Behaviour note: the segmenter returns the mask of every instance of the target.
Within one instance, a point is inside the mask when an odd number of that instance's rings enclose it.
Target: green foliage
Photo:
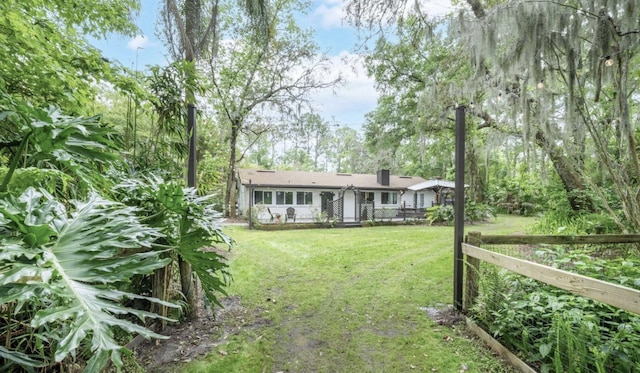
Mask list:
[[[0,258],[0,306],[3,334],[7,336],[5,348],[0,352],[7,367],[19,365],[23,368],[59,364],[63,367],[77,359],[87,372],[99,371],[110,358],[117,368],[122,365],[120,339],[130,333],[151,337],[162,337],[139,325],[147,318],[158,318],[158,314],[124,306],[140,301],[175,307],[168,303],[122,290],[135,287],[131,281],[143,278],[171,261],[167,254],[176,252],[192,261],[209,299],[215,302],[213,293],[228,282],[228,275],[218,253],[200,251],[204,243],[231,241],[225,236],[215,234],[220,231],[213,221],[220,215],[211,211],[205,197],[197,197],[195,190],[183,191],[176,183],[156,189],[158,205],[174,214],[166,214],[160,209],[136,209],[101,198],[95,191],[84,201],[90,190],[101,189],[117,195],[109,186],[115,183],[106,177],[112,166],[121,166],[119,136],[96,117],[87,118],[66,116],[58,109],[41,110],[0,90],[0,119],[3,125],[1,134],[11,164],[3,171],[1,188],[7,192],[0,194],[0,230],[4,231]],[[50,192],[35,192],[34,185],[41,185]],[[25,191],[20,199],[13,197]],[[70,201],[75,197],[84,202]]]
[[[0,58],[0,85],[4,85],[9,93],[29,100],[36,105],[52,104],[64,108],[66,112],[85,113],[95,95],[95,81],[111,80],[111,67],[103,59],[98,50],[89,46],[85,39],[78,35],[79,32],[96,36],[102,36],[110,32],[124,32],[130,35],[136,34],[136,28],[131,20],[132,12],[139,10],[139,2],[134,0],[103,1],[99,0],[79,1],[55,0],[51,1],[37,0],[5,0],[0,3]]]
[[[538,213],[547,207],[549,196],[538,175],[528,173],[512,178],[503,177],[495,181],[489,193],[488,197],[489,203],[497,209],[501,213],[507,213],[511,214],[516,213],[525,216],[532,216]],[[564,201],[558,200],[554,202],[562,204]],[[566,195],[564,202],[566,205]]]
[[[233,243],[232,239],[222,232],[221,221],[221,214],[214,209],[211,196],[198,196],[194,188],[185,188],[179,183],[152,175],[133,178],[121,175],[122,181],[114,187],[114,193],[125,204],[136,207],[137,214],[148,224],[160,230],[164,236],[161,241],[174,261],[179,256],[190,263],[201,282],[208,301],[219,305],[216,293],[225,294],[224,287],[228,285],[230,277],[224,257],[217,252],[215,245],[220,243],[229,248]]]
[[[221,157],[215,157],[208,152],[207,151],[199,162],[198,160],[198,189],[199,193],[214,195],[214,202],[217,210],[221,211],[224,203],[223,200],[224,191],[223,166],[224,159]]]
[[[466,222],[479,222],[488,221],[495,217],[493,209],[486,205],[477,203],[473,201],[466,201],[464,213]],[[454,221],[454,205],[442,205],[440,206],[434,206],[426,209],[426,219],[429,224],[439,223],[448,224],[452,224]]]
[[[467,201],[465,204],[465,211],[464,209],[465,217],[465,221],[470,222],[484,222],[489,221],[495,217],[495,214],[492,208],[485,204],[476,203],[475,201]]]
[[[156,338],[163,337],[121,316],[130,315],[142,320],[158,315],[122,306],[121,302],[126,299],[143,299],[153,302],[157,300],[119,290],[132,276],[151,273],[154,269],[164,266],[167,261],[160,258],[160,252],[146,250],[161,234],[158,230],[142,224],[132,209],[115,202],[105,200],[94,194],[86,202],[74,201],[70,210],[48,193],[29,188],[18,199],[6,194],[0,201],[0,232],[2,232],[0,262],[0,309],[7,307],[12,310],[12,318],[20,318],[24,330],[11,330],[13,323],[4,323],[4,335],[11,336],[3,353],[10,356],[9,368],[14,363],[27,367],[63,361],[67,357],[86,352],[88,360],[85,371],[91,372],[100,370],[110,358],[117,367],[121,365],[121,347],[114,338],[115,329]]]
[[[449,224],[453,223],[454,217],[454,209],[452,205],[443,205],[437,206],[427,208],[426,215],[427,221],[429,224],[440,223]]]
[[[18,165],[22,168],[32,167],[58,170],[73,177],[95,186],[101,186],[105,181],[100,172],[95,172],[96,168],[107,165],[119,159],[116,151],[120,146],[119,138],[114,130],[101,123],[99,117],[73,117],[62,114],[58,108],[40,109],[22,101],[17,100],[0,90],[0,122],[5,130],[3,134],[6,140],[19,144],[11,156],[11,164],[0,185],[0,191],[6,190]]]
[[[176,62],[164,67],[154,66],[150,68],[149,75],[145,78],[149,91],[148,100],[157,119],[151,126],[148,133],[138,135],[134,140],[139,148],[137,156],[134,160],[139,168],[160,168],[177,170],[183,167],[183,162],[188,154],[187,145],[188,138],[186,130],[186,122],[187,114],[183,95],[187,85],[186,80],[185,63]],[[190,90],[201,92],[201,88],[189,87]]]
[[[27,168],[21,168],[16,170],[7,186],[7,191],[14,195],[18,195],[25,191],[28,187],[34,187],[38,189],[44,189],[49,193],[66,200],[82,198],[87,197],[90,189],[88,184],[81,179],[77,179],[61,171],[54,169],[46,169],[31,167]],[[9,170],[0,166],[0,179],[4,178]]]
[[[532,228],[532,232],[536,232],[544,234],[562,234],[566,235],[573,234],[613,234],[621,232],[620,228],[611,215],[604,213],[579,213],[559,211],[550,210],[545,212]]]
[[[473,315],[495,336],[509,348],[525,356],[526,361],[539,367],[542,372],[631,372],[639,369],[640,353],[640,316],[578,296],[489,265],[482,267],[480,295],[473,309]],[[536,252],[539,261],[556,267],[621,285],[640,289],[640,259],[634,254],[612,259],[597,257],[603,254],[602,248],[587,250],[566,250],[555,248]]]

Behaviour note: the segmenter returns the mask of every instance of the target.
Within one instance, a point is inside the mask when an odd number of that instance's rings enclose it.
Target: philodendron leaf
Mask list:
[[[207,246],[212,242],[207,238],[207,232],[202,229],[199,229],[181,236],[181,245],[178,249],[178,253],[182,256],[184,260],[190,263],[201,283],[208,300],[216,305],[221,306],[217,298],[217,293],[226,295],[224,288],[229,284],[231,277],[227,269],[226,259],[217,253],[212,248]]]
[[[32,367],[33,368],[46,366],[46,364],[34,359],[23,353],[19,352],[11,351],[0,345],[0,360],[5,361],[11,361],[25,368],[29,371],[33,371]],[[0,365],[0,370],[3,370],[3,366]]]
[[[106,200],[94,194],[87,201],[74,203],[75,209],[71,213],[48,194],[29,189],[22,196],[12,219],[17,229],[19,220],[26,222],[22,227],[39,227],[36,233],[47,231],[53,240],[36,239],[34,247],[20,249],[15,242],[12,247],[13,254],[5,259],[21,259],[0,262],[0,286],[13,286],[13,291],[5,297],[0,296],[0,305],[13,299],[25,302],[25,294],[47,294],[49,307],[39,310],[32,319],[31,326],[37,328],[46,325],[54,325],[50,330],[59,330],[61,334],[57,336],[57,347],[54,358],[58,362],[75,353],[84,341],[90,337],[92,356],[85,372],[99,371],[110,357],[117,367],[121,364],[120,353],[122,348],[114,338],[113,332],[116,327],[149,338],[165,338],[144,327],[120,317],[122,315],[132,315],[142,320],[149,318],[160,318],[157,314],[125,307],[121,301],[125,299],[141,298],[174,307],[173,304],[120,291],[121,285],[135,275],[152,273],[156,269],[165,266],[171,259],[160,259],[160,251],[149,250],[140,252],[140,248],[151,248],[155,239],[162,236],[158,230],[140,223],[133,209],[118,203]]]

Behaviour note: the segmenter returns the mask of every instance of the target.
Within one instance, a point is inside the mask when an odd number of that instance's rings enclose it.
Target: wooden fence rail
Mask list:
[[[466,255],[528,277],[591,299],[617,307],[640,315],[640,291],[631,288],[576,274],[544,265],[485,250],[468,244],[463,244],[463,253]],[[474,284],[466,284],[474,287]]]
[[[466,238],[466,243],[462,243],[462,250],[465,257],[465,270],[466,274],[464,308],[469,309],[472,305],[477,295],[477,278],[481,261],[487,262],[531,278],[591,299],[604,303],[635,313],[640,315],[640,291],[634,289],[562,270],[533,262],[512,257],[480,248],[484,244],[498,245],[503,244],[594,244],[617,243],[640,243],[640,235],[593,235],[571,236],[545,236],[539,235],[523,236],[483,236],[477,232],[470,232]]]
[[[561,235],[482,235],[478,232],[470,232],[467,237],[467,243],[478,246],[489,244],[502,245],[525,244],[597,244],[634,243],[640,243],[640,235],[626,235],[618,234],[596,235],[573,235],[575,236]]]
[[[640,315],[640,291],[634,289],[562,270],[537,263],[517,258],[480,248],[481,245],[527,245],[550,244],[566,245],[585,244],[597,244],[640,243],[640,235],[547,236],[549,235],[483,236],[477,232],[470,232],[461,246],[464,266],[464,282],[457,277],[455,281],[463,282],[463,302],[462,307],[467,310],[471,308],[478,294],[478,282],[481,262],[492,264],[519,274],[594,300],[635,313]],[[471,320],[467,318],[467,325],[495,351],[523,373],[531,373],[536,372]]]

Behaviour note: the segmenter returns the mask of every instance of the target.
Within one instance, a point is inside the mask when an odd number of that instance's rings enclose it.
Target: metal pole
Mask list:
[[[196,168],[196,108],[194,104],[190,103],[188,104],[187,119],[187,131],[189,138],[188,166],[188,173],[187,178],[188,186],[195,188],[196,186],[196,175],[197,177]]]
[[[253,180],[249,179],[249,206],[248,210],[249,228],[251,231],[253,228],[253,214],[252,216],[253,210],[253,205],[254,199],[253,201],[254,195],[252,181]]]
[[[465,164],[465,106],[460,106],[456,108],[455,126],[455,189],[454,216],[454,309],[461,310],[463,306],[462,300],[463,294],[463,264],[462,245],[464,234],[464,218],[465,196],[464,178]]]

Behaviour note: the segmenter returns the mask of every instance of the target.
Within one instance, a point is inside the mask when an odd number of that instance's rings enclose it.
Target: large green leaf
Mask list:
[[[0,92],[0,114],[5,107],[20,113],[10,116],[7,122],[0,121],[0,144],[6,135],[8,143],[21,143],[13,153],[10,167],[1,180],[0,191],[6,191],[17,167],[24,168],[28,167],[57,170],[67,174],[76,179],[79,185],[92,185],[96,187],[103,185],[105,179],[101,168],[107,168],[112,164],[120,160],[118,152],[121,145],[120,136],[115,130],[101,122],[99,116],[87,117],[76,117],[63,115],[59,108],[52,107],[47,110],[36,109],[25,103],[20,103],[7,97]],[[14,128],[8,136],[3,133],[5,127]]]
[[[142,320],[161,317],[155,314],[122,306],[122,300],[140,298],[175,308],[173,304],[121,291],[122,285],[135,275],[147,274],[167,264],[169,259],[160,259],[161,252],[152,250],[140,251],[139,248],[150,248],[161,235],[160,231],[140,223],[133,208],[92,195],[86,202],[74,202],[71,212],[49,194],[29,188],[19,199],[8,197],[0,202],[0,230],[13,230],[15,234],[24,238],[33,235],[37,237],[19,242],[3,240],[1,249],[3,253],[0,257],[0,289],[4,289],[0,298],[0,305],[14,301],[20,306],[32,302],[34,293],[46,297],[52,306],[38,310],[30,323],[35,330],[47,326],[61,332],[53,337],[57,345],[53,359],[60,362],[71,354],[75,354],[85,340],[89,340],[92,356],[85,371],[92,372],[102,367],[110,357],[116,366],[120,365],[121,346],[114,338],[113,330],[117,328],[149,338],[165,338],[123,317],[129,314]]]
[[[211,240],[204,229],[198,229],[181,236],[181,244],[177,250],[184,260],[190,263],[197,276],[199,278],[208,301],[220,306],[222,306],[217,299],[217,294],[220,293],[226,295],[224,288],[230,283],[231,276],[227,269],[226,259],[216,252],[211,246]]]
[[[39,367],[43,367],[46,365],[41,362],[35,359],[34,359],[23,353],[9,350],[2,346],[0,346],[0,360],[5,361],[11,361],[25,368],[29,371],[34,371],[30,368]],[[10,371],[10,366],[4,366],[0,365],[0,371]]]
[[[222,214],[214,209],[212,201],[213,196],[198,196],[196,190],[192,188],[185,188],[176,182],[166,181],[154,174],[140,179],[131,178],[122,180],[114,189],[126,204],[134,205],[143,210],[148,223],[159,228],[164,233],[167,245],[173,248],[174,252],[180,256],[191,265],[196,275],[200,280],[205,292],[208,301],[220,305],[215,293],[225,294],[224,287],[228,285],[231,277],[228,271],[225,258],[218,253],[220,249],[213,246],[220,245],[225,249],[233,245],[233,240],[222,232]]]

